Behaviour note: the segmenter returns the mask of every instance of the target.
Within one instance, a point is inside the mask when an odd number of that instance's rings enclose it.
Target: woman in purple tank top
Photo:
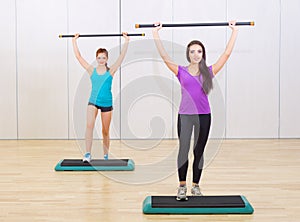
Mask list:
[[[194,156],[193,169],[193,179],[192,183],[191,194],[198,196],[202,195],[199,185],[203,166],[203,154],[209,135],[211,120],[211,113],[208,96],[213,87],[212,79],[221,69],[227,61],[231,54],[237,37],[238,29],[234,21],[229,21],[229,27],[233,30],[224,52],[214,64],[210,66],[206,66],[206,53],[204,45],[198,40],[191,41],[188,45],[186,51],[186,55],[189,65],[185,67],[175,64],[165,50],[159,36],[158,32],[162,27],[161,23],[156,23],[156,26],[153,30],[153,35],[155,43],[160,55],[167,66],[177,77],[181,86],[181,101],[178,116],[178,121],[177,125],[179,141],[179,149],[177,161],[179,184],[177,195],[177,200],[187,200],[187,194],[186,180],[188,168],[188,155],[190,147],[190,142],[193,129],[194,131],[194,141],[193,152]]]

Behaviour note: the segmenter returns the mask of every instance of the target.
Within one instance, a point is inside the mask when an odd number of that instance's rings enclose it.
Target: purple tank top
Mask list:
[[[181,87],[181,101],[179,110],[179,114],[208,114],[211,112],[208,97],[202,88],[202,76],[193,76],[188,72],[188,68],[183,66],[178,66],[178,73],[177,77],[180,83]],[[212,66],[208,66],[209,70],[213,79],[214,75],[212,71]]]

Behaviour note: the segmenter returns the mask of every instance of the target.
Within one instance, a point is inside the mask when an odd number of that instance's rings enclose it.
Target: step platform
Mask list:
[[[254,212],[253,208],[244,196],[235,195],[237,196],[188,196],[188,200],[180,201],[176,200],[176,196],[147,196],[143,203],[143,213],[146,214],[251,214]]]
[[[135,167],[134,161],[130,159],[111,159],[107,160],[101,159],[92,159],[90,163],[86,162],[83,162],[82,159],[66,159],[59,161],[55,168],[56,171],[133,171]]]

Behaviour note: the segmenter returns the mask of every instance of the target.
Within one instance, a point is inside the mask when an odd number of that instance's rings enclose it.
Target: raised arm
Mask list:
[[[237,23],[235,21],[231,21],[229,22],[229,26],[232,30],[232,33],[230,38],[228,42],[225,50],[221,56],[219,58],[216,63],[212,65],[212,70],[215,76],[219,71],[220,71],[225,64],[229,58],[232,52],[233,48],[234,47],[238,32],[238,28],[235,24]]]
[[[91,75],[93,71],[93,67],[82,57],[77,44],[77,39],[79,38],[79,34],[75,34],[75,36],[72,40],[73,49],[75,56],[81,65],[89,74],[90,75]]]
[[[158,50],[160,55],[164,62],[171,71],[176,75],[178,75],[178,65],[173,62],[170,57],[167,53],[160,39],[158,32],[162,27],[163,26],[159,23],[156,23],[157,27],[153,28],[152,33],[153,31],[153,36],[155,43],[156,46]]]
[[[110,72],[113,77],[115,73],[118,69],[123,61],[127,51],[129,43],[130,38],[126,35],[128,34],[124,32],[122,33],[124,38],[125,38],[125,42],[124,43],[120,54],[118,58],[114,64],[110,67]]]

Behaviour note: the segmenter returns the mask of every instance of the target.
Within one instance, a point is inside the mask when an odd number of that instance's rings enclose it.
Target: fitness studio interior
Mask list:
[[[140,221],[179,221],[292,222],[300,221],[300,101],[300,75],[298,70],[300,43],[299,39],[300,1],[296,0],[209,0],[109,0],[25,0],[1,0],[0,7],[1,52],[0,111],[0,149],[2,154],[0,164],[0,221]]]

